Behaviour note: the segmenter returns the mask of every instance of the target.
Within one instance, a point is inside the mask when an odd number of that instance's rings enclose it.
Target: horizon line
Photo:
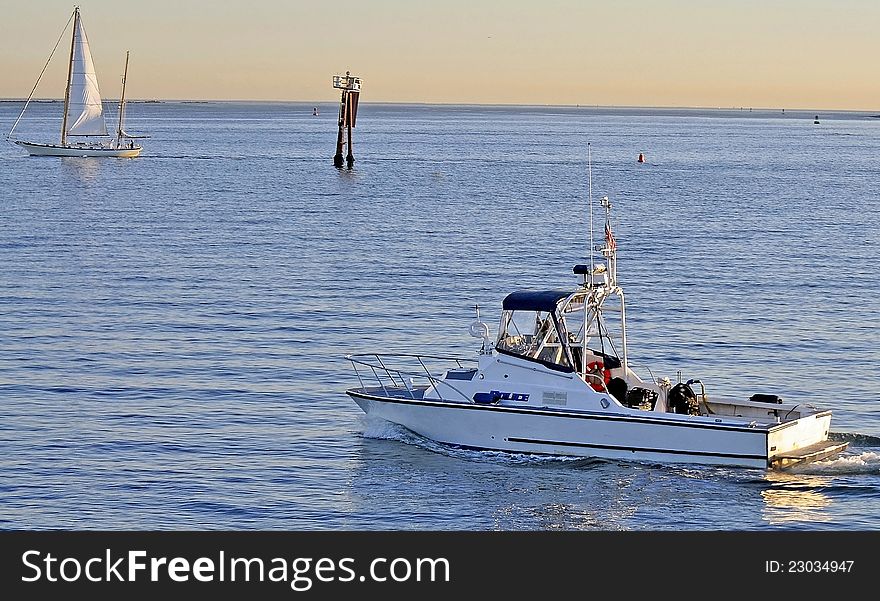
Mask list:
[[[801,107],[730,106],[668,105],[632,105],[622,104],[618,105],[586,104],[543,104],[523,103],[445,102],[382,100],[364,101],[360,100],[361,104],[370,104],[479,107],[542,108],[578,108],[625,109],[699,110],[766,111],[782,112],[787,111],[802,112],[873,113],[880,114],[880,108],[874,109],[831,108]],[[338,103],[338,100],[227,99],[164,98],[127,99],[126,103],[232,103],[317,104]],[[0,103],[27,102],[27,98],[19,97],[0,97]],[[29,102],[63,102],[64,98],[32,98]],[[107,98],[102,101],[118,103],[119,98]]]

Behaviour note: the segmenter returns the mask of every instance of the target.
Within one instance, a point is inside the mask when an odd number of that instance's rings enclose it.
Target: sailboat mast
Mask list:
[[[123,115],[125,100],[125,91],[127,76],[127,72],[129,61],[129,57],[130,51],[127,51],[122,85],[122,89],[119,108],[119,116],[117,132],[117,147],[119,147],[123,133]]]
[[[61,134],[61,145],[66,145],[66,137],[69,105],[70,99],[70,92],[72,77],[73,62],[74,58],[75,41],[79,17],[79,7],[74,8],[74,18],[71,41],[71,46],[69,64],[67,83],[65,90],[62,127]]]

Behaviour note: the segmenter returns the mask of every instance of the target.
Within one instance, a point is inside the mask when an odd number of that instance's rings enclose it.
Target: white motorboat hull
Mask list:
[[[803,401],[787,402],[777,395],[759,392],[734,398],[710,398],[701,379],[650,378],[647,382],[631,369],[628,359],[623,291],[617,283],[617,247],[612,233],[609,202],[605,196],[605,244],[599,249],[605,262],[575,265],[571,271],[583,279],[575,290],[522,290],[509,293],[502,301],[502,314],[495,343],[489,339],[489,326],[478,319],[468,328],[471,335],[483,341],[475,359],[406,354],[347,354],[361,386],[346,391],[365,413],[400,425],[430,440],[464,447],[521,453],[679,464],[700,464],[754,468],[784,468],[833,456],[846,448],[847,444],[828,440],[832,413]],[[605,319],[606,310],[615,317]],[[750,377],[750,385],[760,378]]]
[[[757,468],[784,467],[803,461],[794,459],[797,450],[811,446],[817,452],[803,460],[821,459],[818,446],[825,450],[825,456],[841,451],[826,440],[832,413],[822,412],[780,424],[766,425],[715,425],[709,420],[682,415],[655,416],[649,413],[642,417],[625,414],[574,412],[544,408],[539,409],[408,398],[405,390],[399,396],[387,390],[364,388],[346,391],[365,413],[400,425],[431,440],[464,447],[524,453],[663,463],[703,464]],[[775,459],[784,456],[786,460],[783,464]]]
[[[139,156],[142,149],[141,147],[128,148],[120,148],[96,146],[56,145],[16,141],[15,143],[23,148],[32,156],[75,157],[100,157],[123,158],[133,158]]]

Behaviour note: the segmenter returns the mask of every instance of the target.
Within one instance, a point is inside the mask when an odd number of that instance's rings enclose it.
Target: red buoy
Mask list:
[[[645,162],[645,158],[643,153],[639,153],[638,160],[639,163],[643,163]]]

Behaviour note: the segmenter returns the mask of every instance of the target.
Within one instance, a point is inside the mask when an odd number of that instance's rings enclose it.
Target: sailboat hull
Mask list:
[[[139,156],[142,149],[141,147],[127,148],[118,148],[102,146],[76,145],[55,145],[16,141],[15,143],[23,148],[32,156],[77,157],[102,157],[125,158],[133,158]]]

